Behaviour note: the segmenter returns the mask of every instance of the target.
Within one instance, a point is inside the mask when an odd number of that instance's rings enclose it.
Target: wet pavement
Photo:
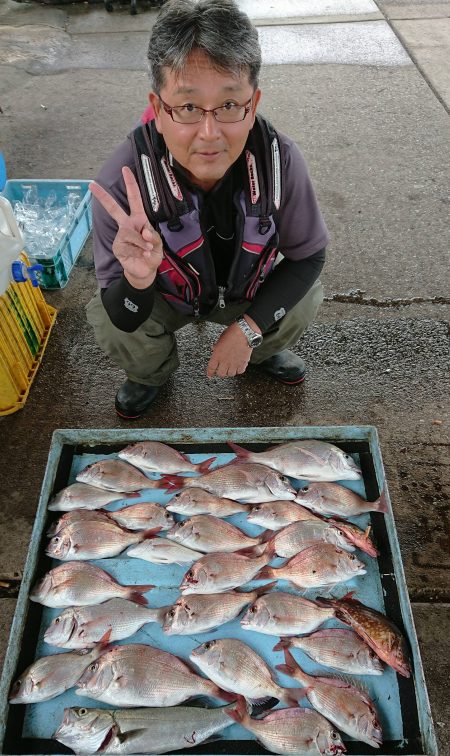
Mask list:
[[[210,348],[220,329],[212,325],[186,328],[179,335],[180,368],[161,392],[151,412],[131,427],[183,427],[371,424],[378,429],[441,754],[450,754],[449,638],[450,634],[449,411],[450,385],[448,247],[448,179],[450,79],[448,61],[450,2],[401,1],[298,2],[270,4],[275,15],[267,12],[267,4],[241,3],[256,19],[258,5],[265,6],[260,22],[264,53],[262,110],[279,128],[294,137],[305,154],[332,239],[323,278],[327,298],[316,321],[296,349],[308,363],[308,377],[302,388],[282,387],[255,373],[226,381],[205,379],[205,370]],[[143,4],[137,17],[131,17],[124,6],[108,16],[100,5],[54,5],[20,4],[7,0],[0,8],[0,118],[2,145],[10,178],[90,178],[139,117],[146,104],[148,81],[145,71],[145,49],[155,13]],[[0,473],[3,482],[0,518],[0,582],[12,584],[0,590],[0,656],[4,653],[53,430],[57,428],[127,428],[113,412],[113,397],[124,376],[97,348],[84,316],[84,306],[95,290],[91,239],[87,244],[64,290],[45,293],[46,300],[60,311],[24,410],[0,419],[3,442]]]

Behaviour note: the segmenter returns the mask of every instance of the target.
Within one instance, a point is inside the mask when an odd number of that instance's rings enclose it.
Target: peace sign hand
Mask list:
[[[92,193],[111,217],[115,220],[118,226],[118,230],[111,249],[122,266],[125,276],[131,285],[139,289],[147,288],[154,281],[158,267],[163,259],[162,242],[161,237],[151,225],[145,212],[137,182],[133,173],[128,167],[123,167],[122,171],[130,210],[129,215],[123,210],[112,196],[102,187],[96,183],[90,183],[89,187]]]

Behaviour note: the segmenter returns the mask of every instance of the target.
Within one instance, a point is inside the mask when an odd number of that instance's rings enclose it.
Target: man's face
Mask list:
[[[241,105],[248,102],[252,98],[251,108],[244,120],[236,123],[219,123],[212,113],[205,114],[200,122],[193,124],[176,124],[162,106],[158,96],[154,93],[150,93],[149,98],[156,115],[155,122],[157,130],[162,134],[169,150],[177,162],[186,169],[193,183],[208,191],[220,180],[242,152],[250,130],[254,123],[256,109],[261,95],[259,88],[254,93],[246,72],[238,76],[216,70],[207,56],[199,51],[194,51],[189,57],[188,62],[182,73],[176,76],[171,70],[165,69],[165,82],[160,93],[161,99],[171,107],[191,105],[207,109],[217,108],[231,102]]]

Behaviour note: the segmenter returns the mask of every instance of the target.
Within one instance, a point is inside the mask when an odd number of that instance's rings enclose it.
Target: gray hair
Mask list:
[[[165,82],[164,67],[179,75],[185,67],[190,53],[194,50],[202,50],[218,70],[222,70],[237,75],[248,72],[250,82],[256,89],[261,65],[261,53],[257,31],[247,15],[241,11],[233,0],[169,0],[160,11],[152,31],[147,54],[153,89],[158,95]]]

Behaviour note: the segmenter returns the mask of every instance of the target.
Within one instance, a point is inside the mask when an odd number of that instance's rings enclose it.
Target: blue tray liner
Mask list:
[[[149,623],[134,635],[117,643],[145,643],[175,654],[189,662],[189,654],[198,645],[210,639],[225,637],[240,639],[252,647],[272,668],[284,662],[284,653],[272,651],[279,638],[243,629],[238,618],[213,631],[187,636],[166,635],[157,623]],[[160,565],[129,557],[124,553],[118,557],[91,561],[109,573],[122,584],[154,583],[157,587],[146,594],[151,608],[172,604],[180,595],[178,586],[189,565]],[[387,666],[382,676],[352,676],[347,678],[368,692],[378,712],[385,740],[403,740],[402,717],[396,673]],[[23,737],[50,738],[60,724],[64,707],[115,708],[90,698],[78,696],[74,687],[52,700],[26,706]],[[377,560],[357,550],[357,556],[367,565],[367,574],[333,587],[332,596],[341,597],[350,590],[355,591],[357,598],[363,603],[386,614]],[[67,651],[49,645],[42,640],[49,623],[63,610],[44,607],[35,658]],[[155,489],[142,490],[139,498],[125,499],[109,504],[106,509],[114,511],[126,505],[149,500],[167,505],[173,494]],[[339,673],[317,664],[297,648],[292,653],[305,671],[312,674],[339,675]],[[113,458],[117,455],[81,454],[73,458],[69,483],[75,482],[76,474],[90,463],[103,459]],[[226,518],[250,536],[259,535],[264,529],[248,522],[244,512]],[[237,723],[222,732],[222,738],[229,740],[253,740],[254,736]],[[275,678],[285,687],[298,687],[298,681],[275,670]],[[364,481],[340,481],[347,487],[365,497]],[[363,529],[370,523],[370,514],[365,514],[349,519]],[[212,467],[224,464],[236,456],[231,453],[220,453]],[[277,590],[300,593],[283,580],[279,580]],[[192,462],[200,462],[212,455],[207,454],[187,454]],[[309,598],[326,594],[322,589],[307,591],[302,594]],[[329,620],[321,627],[345,627],[338,620]],[[246,591],[267,582],[254,580],[244,586]],[[295,488],[306,485],[307,481],[291,479]],[[208,699],[208,705],[222,705],[218,699]],[[270,563],[276,567],[285,561],[277,558]],[[309,706],[307,699],[301,699],[300,706]],[[146,473],[151,478],[158,478],[158,474]],[[52,567],[62,563],[54,559]],[[177,520],[186,519],[179,515],[174,515]],[[353,740],[344,734],[343,740]],[[358,461],[358,454],[353,457]]]

